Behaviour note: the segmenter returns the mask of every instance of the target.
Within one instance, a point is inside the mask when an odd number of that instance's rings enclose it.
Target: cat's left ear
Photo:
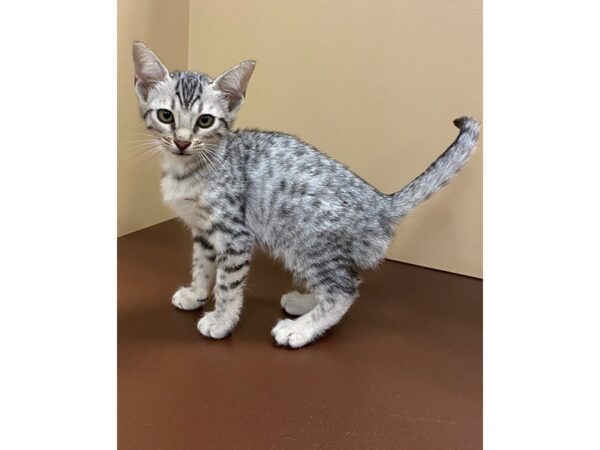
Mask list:
[[[255,67],[255,61],[251,60],[243,62],[227,71],[218,77],[214,82],[217,89],[223,94],[228,106],[230,112],[234,112],[240,107],[243,102],[248,84]]]

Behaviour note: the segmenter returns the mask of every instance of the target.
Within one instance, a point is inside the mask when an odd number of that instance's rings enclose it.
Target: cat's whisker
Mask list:
[[[132,158],[125,162],[126,167],[142,166],[154,160],[153,159],[151,155],[150,156],[146,155],[141,156],[143,157]]]
[[[215,174],[217,169],[216,168],[213,163],[208,156],[208,155],[203,152],[198,153],[202,156],[203,161],[207,162],[206,163],[206,165],[209,170],[210,173],[214,175]]]
[[[222,157],[222,156],[216,153],[215,154],[215,150],[209,149],[207,147],[206,152],[212,159],[215,163],[216,167],[218,168],[222,167],[225,162],[226,162]]]
[[[206,161],[206,164],[212,174],[216,174],[218,170],[219,166],[211,159],[207,153],[203,152],[199,154],[203,155],[202,156],[204,161]]]
[[[156,145],[148,148],[141,149],[137,152],[129,155],[129,161],[132,163],[138,163],[144,160],[150,160],[154,156],[160,154],[163,149]]]
[[[133,146],[141,144],[147,144],[149,143],[153,144],[157,143],[161,143],[161,141],[153,140],[138,140],[136,141],[129,141],[125,142],[125,144]]]
[[[148,132],[125,132],[122,134],[127,135],[137,135],[153,137],[157,137],[157,135],[156,133]]]
[[[142,143],[138,144],[129,146],[130,149],[135,151],[140,150],[144,150],[148,148],[160,147],[162,145],[158,143]]]
[[[134,160],[138,160],[143,159],[149,156],[154,156],[158,155],[163,151],[160,149],[153,148],[149,148],[133,153],[131,153],[126,156],[128,160],[129,159]]]
[[[209,172],[211,175],[215,173],[214,172],[210,164],[210,162],[205,154],[201,152],[197,152],[199,153],[196,153],[197,157],[200,159],[204,166]]]
[[[145,143],[143,144],[136,145],[134,146],[130,146],[129,149],[136,153],[141,151],[145,151],[149,149],[156,148],[160,148],[160,145],[156,143]]]

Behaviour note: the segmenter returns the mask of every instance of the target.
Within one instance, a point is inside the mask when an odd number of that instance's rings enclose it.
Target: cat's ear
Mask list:
[[[239,108],[243,102],[248,84],[255,67],[255,61],[251,60],[243,62],[227,71],[218,77],[214,82],[216,87],[223,95],[228,105],[229,111],[233,112]]]
[[[136,41],[133,45],[133,56],[135,77],[134,81],[136,90],[139,96],[145,101],[149,92],[154,85],[159,82],[164,81],[170,77],[169,73],[167,69],[153,52],[142,42]]]

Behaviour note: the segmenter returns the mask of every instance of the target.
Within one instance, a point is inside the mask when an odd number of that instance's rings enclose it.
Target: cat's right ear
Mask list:
[[[134,82],[136,91],[142,100],[146,100],[149,92],[156,83],[167,80],[170,76],[167,69],[153,52],[142,42],[136,41],[133,45],[133,56],[135,76]]]

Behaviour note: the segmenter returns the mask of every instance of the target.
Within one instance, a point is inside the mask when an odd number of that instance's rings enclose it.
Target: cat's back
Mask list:
[[[261,241],[270,247],[289,246],[298,241],[314,241],[317,235],[327,234],[350,240],[358,236],[369,235],[376,240],[380,234],[383,241],[388,240],[392,229],[389,196],[383,194],[343,165],[293,135],[255,130],[244,130],[238,133],[239,142],[245,147],[247,165],[247,218],[250,226]]]
[[[362,194],[368,197],[386,197],[382,193],[344,165],[294,135],[290,134],[252,129],[247,129],[236,132],[238,139],[248,153],[249,169],[254,176],[270,181],[280,180],[287,178],[293,183],[307,185],[304,187],[315,186],[332,188],[340,194],[344,190]]]
[[[257,129],[245,129],[234,132],[239,145],[243,145],[249,152],[250,158],[262,165],[269,165],[273,163],[284,163],[287,168],[293,169],[301,166],[308,161],[315,162],[320,159],[329,159],[326,155],[320,152],[315,148],[294,135],[280,132],[268,131]]]

